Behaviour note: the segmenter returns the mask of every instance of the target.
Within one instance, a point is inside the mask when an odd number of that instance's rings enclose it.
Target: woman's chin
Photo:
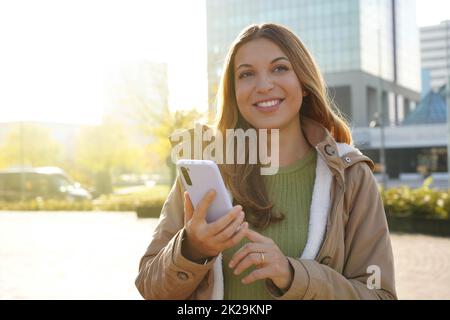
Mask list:
[[[266,129],[267,130],[270,132],[270,130],[277,129],[279,129],[279,126],[273,125],[256,125],[258,126],[253,126],[255,129],[260,130]]]
[[[265,129],[270,130],[275,129],[279,129],[284,125],[280,122],[275,122],[271,121],[273,122],[264,122],[256,123],[256,124],[252,126],[257,129]]]

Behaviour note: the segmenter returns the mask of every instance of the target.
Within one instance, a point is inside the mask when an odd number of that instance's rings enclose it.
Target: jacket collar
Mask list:
[[[356,148],[352,145],[336,142],[330,132],[321,124],[307,117],[301,116],[301,127],[307,141],[316,149],[318,153],[335,175],[341,176],[343,180],[345,169],[359,162],[366,162],[373,171],[374,168],[374,164],[372,160],[366,156],[365,156]]]

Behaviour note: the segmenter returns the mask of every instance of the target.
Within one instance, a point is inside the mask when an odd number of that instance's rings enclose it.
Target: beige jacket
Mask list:
[[[318,155],[315,182],[311,207],[307,242],[304,251],[297,257],[287,257],[294,270],[294,277],[291,287],[282,296],[266,281],[267,288],[275,299],[397,299],[394,280],[394,264],[390,238],[383,205],[372,171],[374,163],[356,149],[345,144],[336,143],[327,130],[315,121],[302,119],[302,129],[309,143],[316,148]],[[172,188],[163,208],[151,242],[139,265],[139,273],[134,284],[145,299],[223,299],[223,279],[221,255],[203,265],[192,262],[181,255],[181,245],[184,233],[183,187],[178,179]]]

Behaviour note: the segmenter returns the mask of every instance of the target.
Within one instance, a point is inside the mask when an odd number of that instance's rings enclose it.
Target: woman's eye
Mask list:
[[[244,72],[239,75],[239,79],[246,78],[252,75],[254,73],[250,72]]]
[[[280,66],[275,67],[274,70],[275,71],[277,72],[281,71],[285,71],[290,70],[285,66],[280,65]]]

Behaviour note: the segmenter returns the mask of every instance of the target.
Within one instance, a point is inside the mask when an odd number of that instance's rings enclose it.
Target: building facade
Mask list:
[[[430,73],[421,72],[421,52],[419,30],[416,21],[416,8],[414,0],[248,0],[207,0],[207,34],[209,98],[211,112],[216,113],[215,99],[227,49],[242,29],[251,24],[270,22],[283,24],[296,33],[314,56],[325,78],[330,95],[339,109],[350,122],[355,145],[372,158],[381,169],[380,149],[385,150],[385,169],[390,178],[397,179],[404,173],[446,171],[445,148],[447,144],[446,126],[445,122],[434,123],[404,120],[418,118],[414,113],[422,113],[426,110],[433,110],[435,103],[425,107],[420,103],[422,82]]]
[[[420,99],[421,84],[419,39],[415,16],[415,1],[407,0],[248,0],[207,0],[208,79],[210,108],[214,113],[216,107],[214,103],[222,70],[224,58],[230,45],[244,27],[256,23],[273,22],[285,25],[297,34],[316,59],[328,85],[330,94],[341,111],[348,119],[354,128],[366,128],[375,118],[382,105],[384,125],[398,125],[411,110]]]
[[[438,25],[423,27],[420,30],[421,59],[423,72],[429,75],[429,79],[427,79],[429,85],[432,90],[437,91],[441,86],[445,85],[450,74],[450,19],[449,21],[445,21]]]

